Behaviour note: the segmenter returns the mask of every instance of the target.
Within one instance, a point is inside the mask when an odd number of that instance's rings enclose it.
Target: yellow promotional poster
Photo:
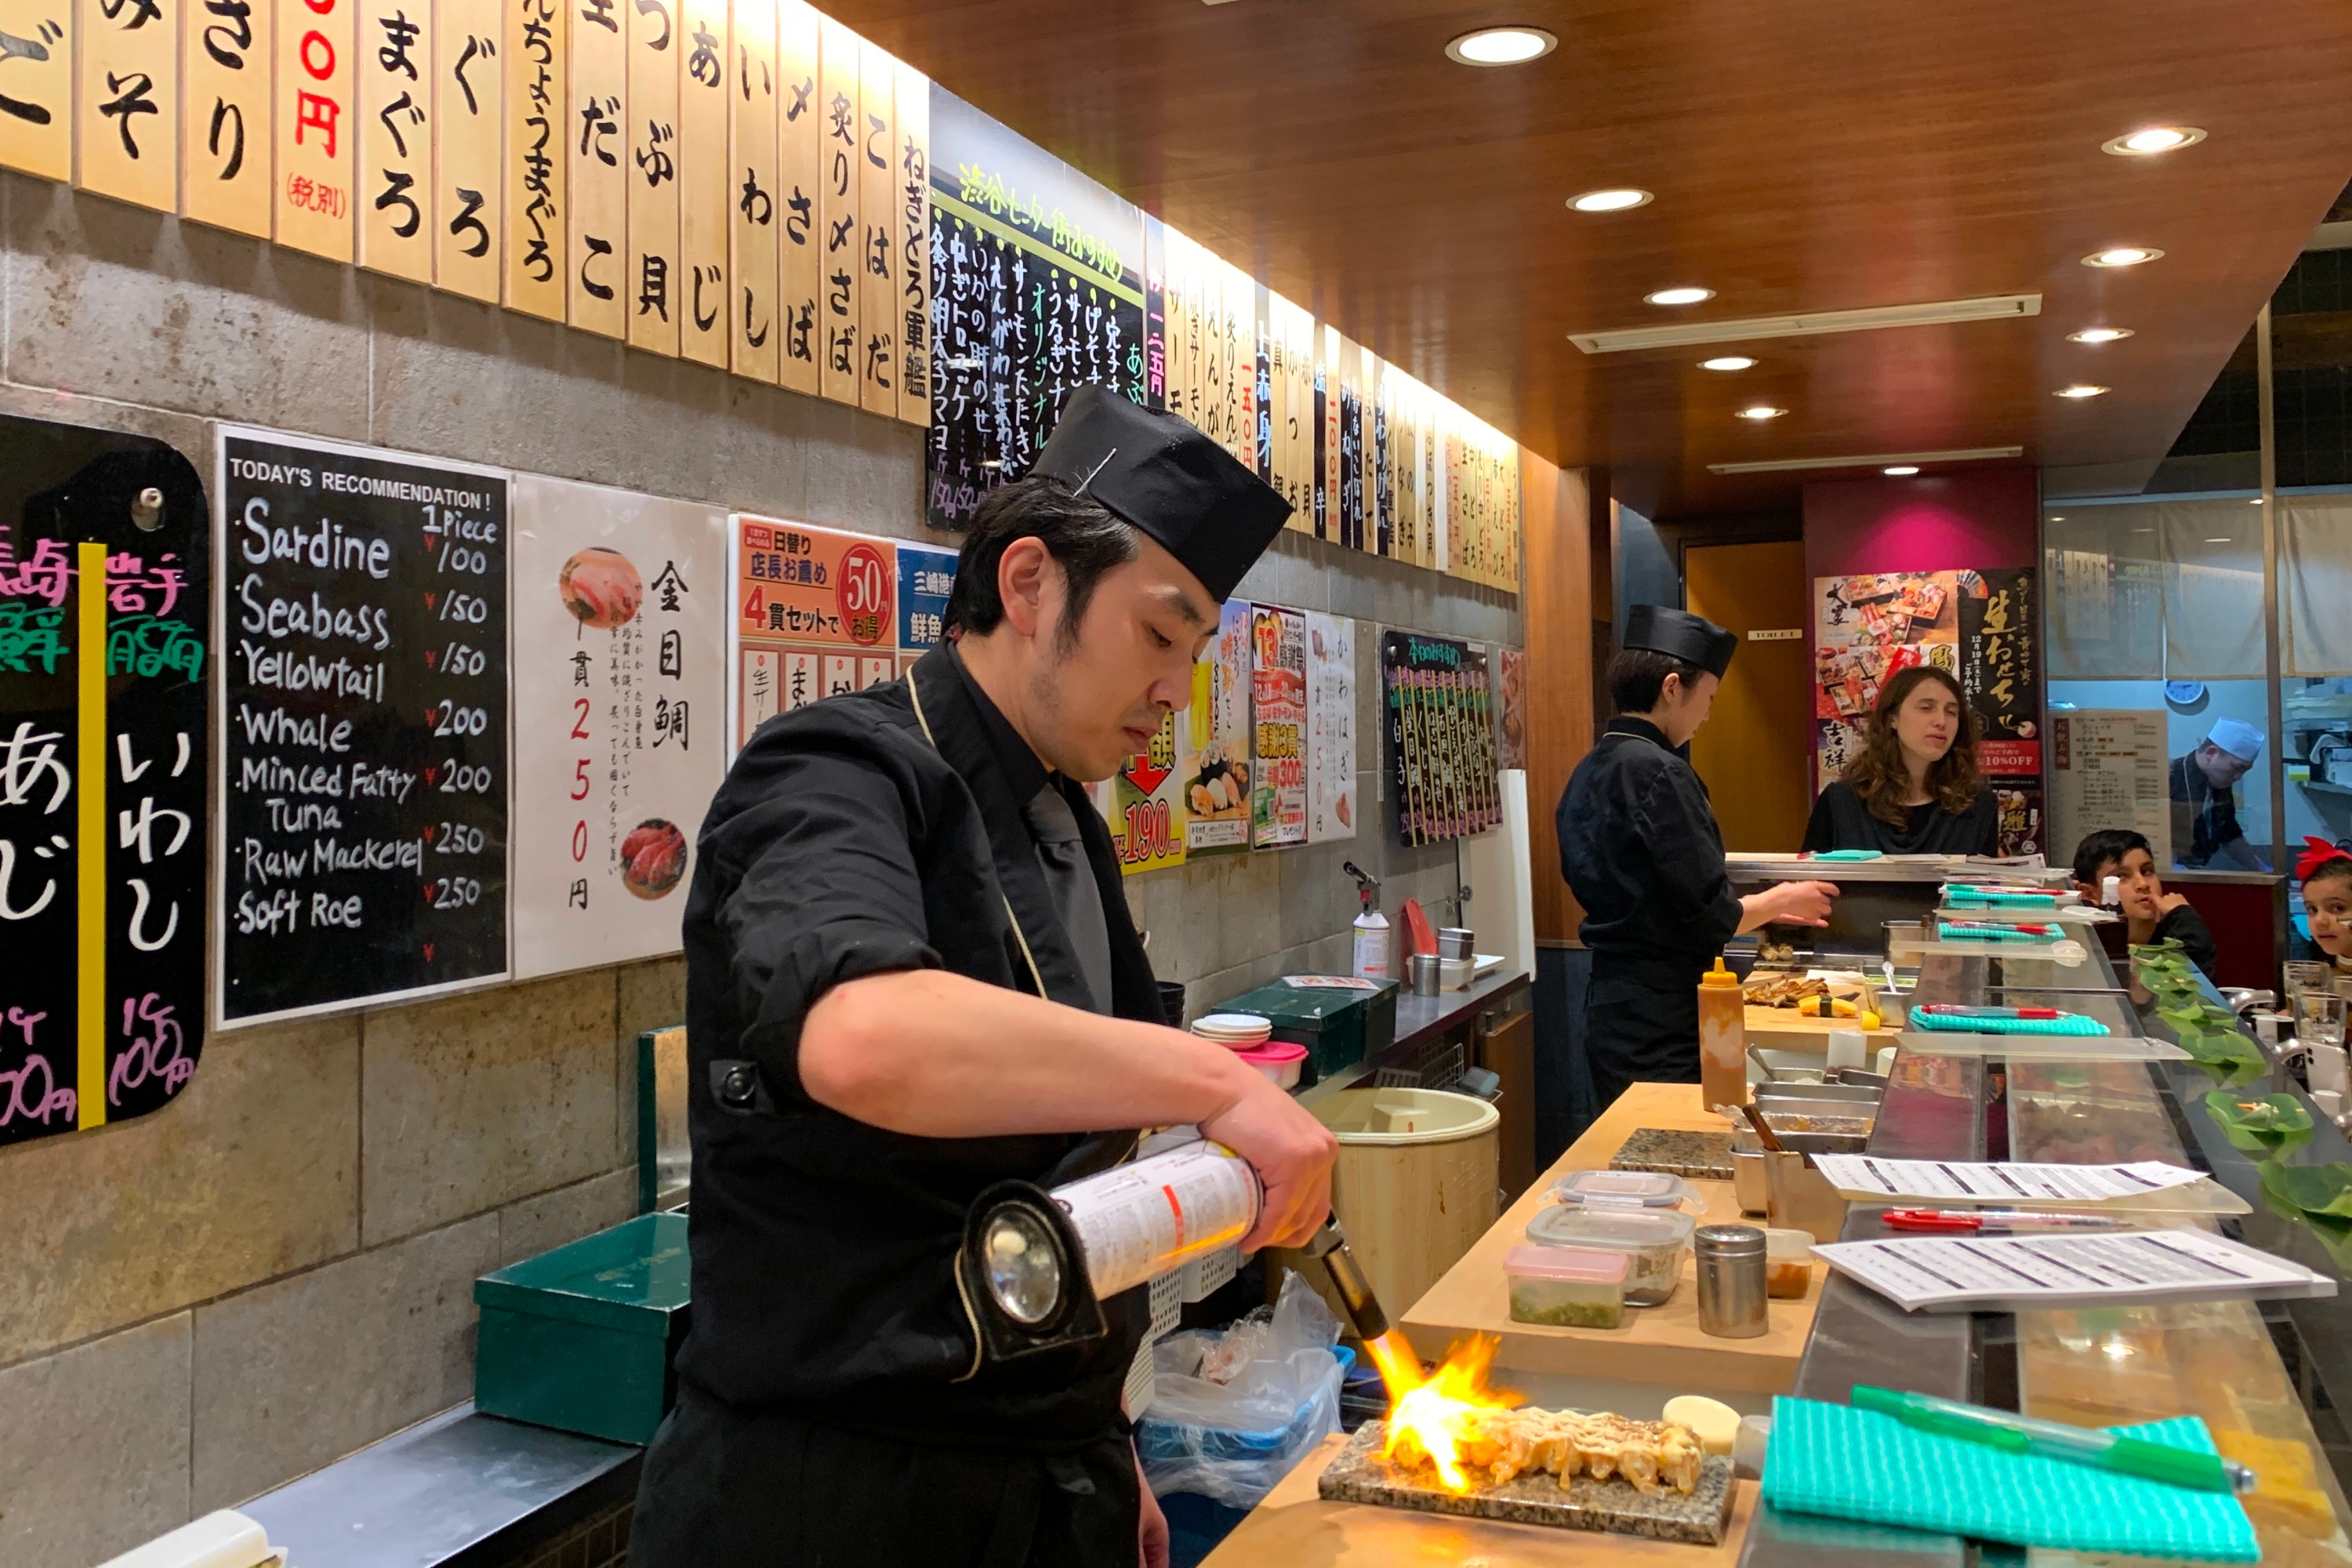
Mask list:
[[[1185,860],[1188,810],[1184,798],[1184,782],[1178,765],[1178,742],[1188,710],[1166,715],[1160,731],[1145,752],[1129,758],[1114,777],[1111,805],[1107,816],[1124,875],[1181,866]]]

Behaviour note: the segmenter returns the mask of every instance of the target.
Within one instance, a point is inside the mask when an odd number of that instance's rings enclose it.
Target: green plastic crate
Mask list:
[[[614,1441],[646,1444],[675,1399],[674,1355],[688,1328],[689,1307],[688,1223],[683,1215],[653,1214],[635,1218],[476,1279],[475,1295],[480,1316],[476,1377],[476,1408],[484,1413]]]
[[[1293,987],[1278,981],[1220,1003],[1209,1011],[1255,1014],[1271,1020],[1274,1038],[1305,1045],[1309,1052],[1299,1083],[1304,1088],[1386,1050],[1394,1040],[1397,983],[1382,980],[1379,992]]]

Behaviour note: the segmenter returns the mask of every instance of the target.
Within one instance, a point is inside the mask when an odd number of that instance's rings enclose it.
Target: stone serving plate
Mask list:
[[[1706,1132],[1643,1127],[1632,1132],[1611,1159],[1612,1169],[1664,1173],[1696,1180],[1732,1181],[1732,1138],[1728,1132]]]
[[[1402,1471],[1380,1458],[1385,1423],[1367,1422],[1319,1477],[1318,1492],[1325,1500],[1368,1504],[1570,1530],[1614,1532],[1691,1544],[1719,1545],[1725,1538],[1734,1503],[1734,1472],[1731,1459],[1716,1455],[1704,1458],[1696,1487],[1688,1496],[1669,1490],[1646,1495],[1621,1479],[1600,1481],[1580,1475],[1564,1489],[1552,1474],[1540,1472],[1458,1496],[1441,1489],[1423,1470]]]

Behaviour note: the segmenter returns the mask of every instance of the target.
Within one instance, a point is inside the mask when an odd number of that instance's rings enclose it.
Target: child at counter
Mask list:
[[[2165,939],[2178,939],[2189,959],[2210,980],[2215,974],[2219,952],[2209,927],[2182,894],[2165,892],[2147,839],[2137,831],[2113,829],[2092,832],[2080,842],[2074,858],[2074,875],[2086,902],[2097,906],[2105,877],[2118,879],[2120,903],[2132,944],[2143,944]],[[2346,871],[2352,875],[2352,859],[2346,860]]]
[[[2352,853],[2329,841],[2308,837],[2305,848],[2295,864],[2313,948],[2312,958],[2333,961],[2339,973],[2352,974]]]

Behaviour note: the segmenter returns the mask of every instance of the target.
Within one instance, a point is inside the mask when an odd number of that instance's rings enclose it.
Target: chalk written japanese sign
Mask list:
[[[501,0],[505,22],[502,53],[507,80],[504,91],[508,129],[504,163],[505,256],[503,298],[507,307],[558,322],[564,319],[567,292],[569,41],[568,9],[557,0]]]
[[[894,542],[739,513],[731,521],[735,747],[774,714],[894,679],[898,666],[896,554]]]
[[[930,125],[932,390],[928,462],[928,515],[934,527],[965,527],[987,489],[1027,471],[1073,388],[1092,381],[1109,384],[1138,403],[1148,395],[1142,336],[1142,217],[1136,209],[936,86],[929,94]]]
[[[1307,661],[1304,612],[1279,606],[1255,604],[1251,606],[1252,646],[1251,712],[1255,775],[1252,796],[1252,845],[1259,847],[1305,843],[1307,837]]]
[[[1307,837],[1311,843],[1356,837],[1357,736],[1356,624],[1351,618],[1310,611],[1306,614],[1307,768]]]
[[[943,634],[943,619],[955,574],[958,558],[956,552],[901,542],[896,546],[898,567],[898,640],[902,669],[940,643]]]
[[[141,1115],[175,1097],[195,1070],[203,1036],[205,936],[204,821],[209,723],[209,521],[199,479],[186,460],[160,441],[0,416],[0,1145]]]
[[[1393,631],[1382,633],[1381,659],[1386,754],[1392,826],[1402,843],[1410,847],[1455,838],[1487,830],[1501,820],[1495,771],[1494,732],[1486,656],[1482,648],[1451,639]]]
[[[494,470],[225,426],[217,447],[223,632],[217,862],[221,934],[214,1008],[224,1026],[412,997],[505,975],[508,946],[508,476]]]
[[[74,99],[72,31],[75,16],[73,0],[0,0],[0,165],[62,183],[71,176]]]
[[[514,489],[512,688],[515,722],[514,969],[520,978],[677,952],[682,905],[702,816],[725,772],[725,516],[686,503],[531,476],[518,476]]]
[[[183,0],[79,0],[81,66],[76,127],[81,186],[95,192],[166,212],[175,206],[178,119],[177,34]]]
[[[505,120],[504,81],[499,56],[501,18],[500,0],[437,0],[434,31],[436,134],[434,138],[434,282],[439,288],[486,302],[497,302],[500,289],[502,214],[499,202],[501,133]]]
[[[275,175],[273,226],[275,242],[333,260],[351,262],[354,255],[356,144],[355,107],[358,0],[280,0],[275,29]]]

